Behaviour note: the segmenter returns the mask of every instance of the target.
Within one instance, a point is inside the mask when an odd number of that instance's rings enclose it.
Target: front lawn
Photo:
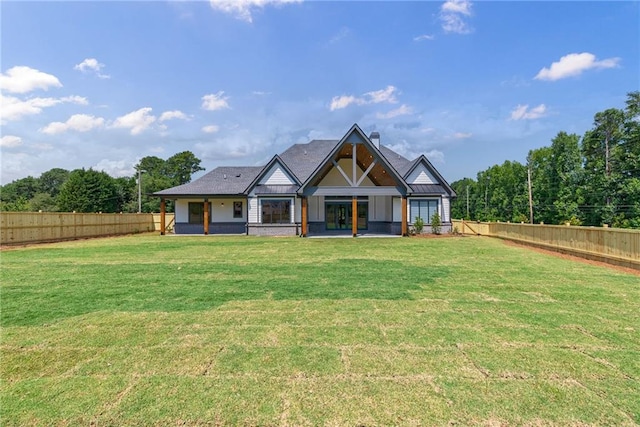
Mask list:
[[[472,237],[441,239],[322,239],[147,235],[60,243],[1,252],[0,423],[4,425],[335,425],[551,424],[630,425],[640,423],[640,277],[507,245],[498,240]]]

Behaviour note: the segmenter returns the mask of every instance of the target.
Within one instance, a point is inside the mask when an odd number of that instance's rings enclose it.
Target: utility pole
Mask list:
[[[529,165],[528,170],[528,186],[529,206],[530,220],[530,224],[533,224],[534,222],[533,206],[532,199],[532,193],[531,172],[531,168]]]
[[[469,210],[469,186],[467,183],[466,190],[466,219],[470,219]]]

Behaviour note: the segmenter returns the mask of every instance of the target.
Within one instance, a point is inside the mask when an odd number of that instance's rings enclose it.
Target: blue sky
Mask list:
[[[252,0],[212,1],[65,2],[1,1],[1,184],[58,167],[101,169],[116,177],[133,175],[133,166],[144,156],[168,157],[185,149],[194,152],[208,172],[219,165],[260,165],[292,144],[317,139],[339,139],[356,122],[366,132],[379,131],[382,142],[411,159],[424,152],[449,182],[476,175],[478,171],[507,160],[525,161],[528,150],[547,145],[559,131],[582,134],[591,127],[594,114],[608,108],[622,108],[628,92],[640,89],[640,2],[583,2],[353,1],[345,2]]]

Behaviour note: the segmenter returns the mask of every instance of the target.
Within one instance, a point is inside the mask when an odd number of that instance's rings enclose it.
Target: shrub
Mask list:
[[[432,215],[431,220],[431,224],[432,232],[437,235],[441,234],[441,220],[439,214],[436,212]]]
[[[421,234],[423,230],[424,226],[424,222],[422,218],[418,216],[419,217],[416,217],[413,225],[414,227],[416,235],[417,234]]]

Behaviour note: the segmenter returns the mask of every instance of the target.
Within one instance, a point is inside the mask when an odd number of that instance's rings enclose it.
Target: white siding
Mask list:
[[[308,198],[308,221],[313,222],[324,221],[324,196],[312,196]]]
[[[220,222],[246,222],[246,200],[235,198],[237,199],[210,199],[211,209],[211,223]],[[242,217],[238,218],[234,218],[234,202],[242,202]]]
[[[295,182],[283,169],[279,163],[275,163],[265,175],[259,182],[259,185],[293,185]]]
[[[369,220],[376,221],[392,221],[392,198],[388,196],[369,196]]]
[[[450,222],[450,201],[448,197],[443,197],[442,200],[442,215],[443,221],[441,222]]]
[[[402,220],[402,205],[401,198],[395,197],[394,196],[392,204],[393,208],[393,216],[392,221],[395,222],[401,222]]]
[[[249,210],[248,213],[248,222],[251,223],[258,223],[259,221],[259,213],[258,198],[256,197],[252,197],[248,199]]]
[[[420,163],[412,172],[407,179],[407,183],[412,184],[439,184],[435,177],[431,174],[424,164]]]
[[[191,200],[183,199],[177,199],[175,202],[175,223],[188,223],[189,217],[188,206],[189,202],[203,202],[203,199],[195,199]]]

